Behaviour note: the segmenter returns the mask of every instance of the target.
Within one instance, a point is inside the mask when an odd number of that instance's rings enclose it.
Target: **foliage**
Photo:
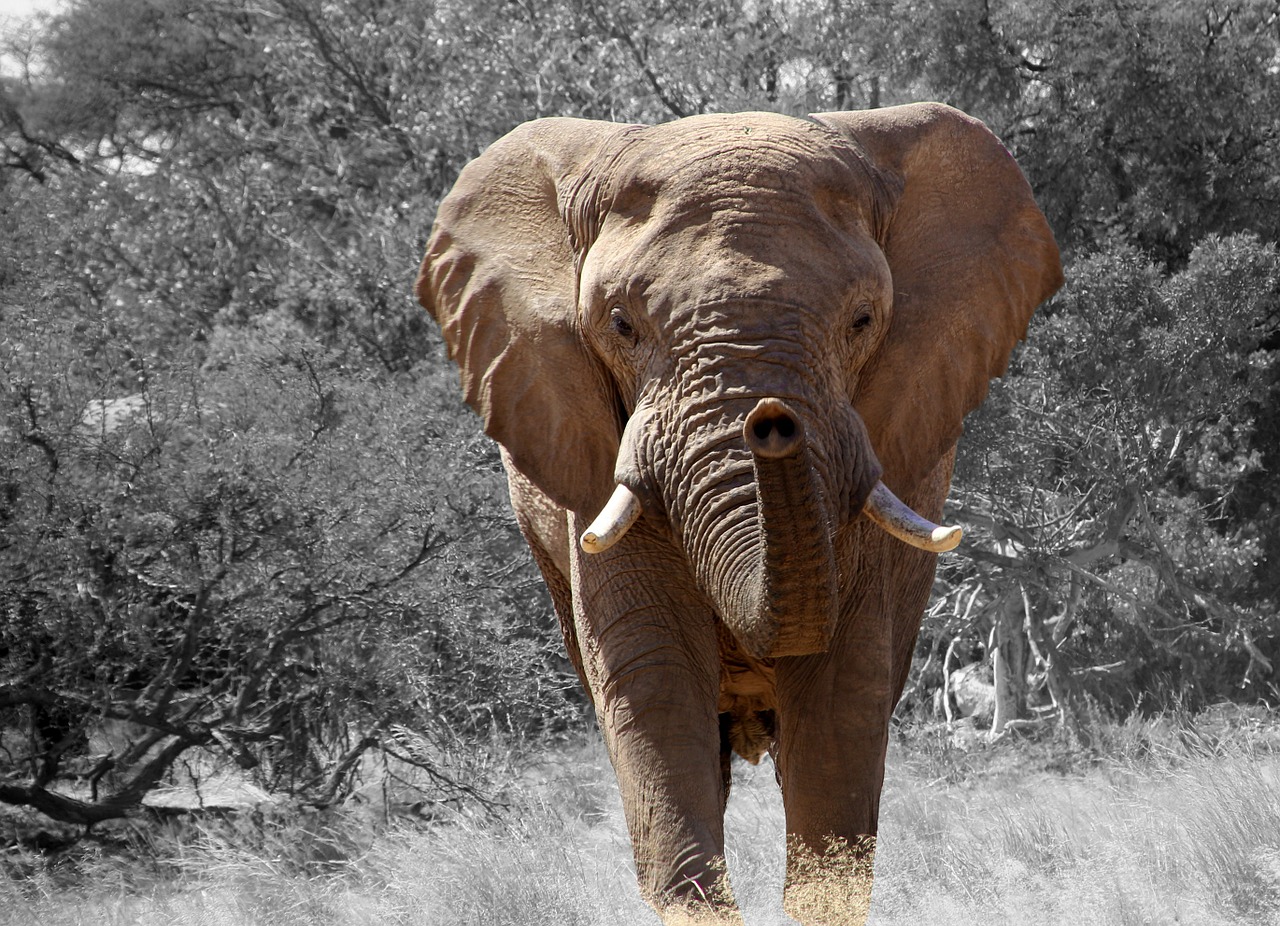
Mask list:
[[[203,360],[141,358],[121,336],[12,311],[5,317],[1,480],[5,488],[0,596],[0,704],[6,729],[28,731],[0,760],[10,781],[0,795],[72,822],[91,823],[128,812],[183,751],[197,746],[223,754],[267,786],[324,805],[350,792],[362,753],[374,747],[435,772],[438,796],[453,800],[473,787],[449,778],[448,755],[456,741],[546,731],[572,711],[562,699],[563,668],[547,647],[549,615],[502,500],[500,469],[493,448],[469,428],[444,377],[423,370],[389,378],[349,367],[347,359],[310,338],[290,318],[266,317],[247,327],[217,329],[202,350]],[[92,794],[70,797],[47,789],[63,773],[90,783]],[[111,721],[127,742],[104,755],[89,750]],[[131,370],[136,391],[122,398],[109,375],[92,375],[101,370]]]
[[[1162,261],[1182,261],[1204,235],[1253,231],[1269,241],[1277,239],[1277,115],[1280,111],[1280,90],[1274,78],[1280,39],[1276,31],[1277,6],[1272,0],[1247,0],[1224,4],[1191,1],[1102,3],[1082,0],[1065,3],[1028,4],[1035,9],[1020,31],[1043,65],[1035,75],[1035,94],[1021,105],[1027,141],[1018,146],[1024,165],[1043,182],[1041,199],[1062,242],[1093,249],[1118,232]]]
[[[1275,664],[1280,655],[1274,552],[1276,432],[1265,425],[1280,396],[1280,355],[1271,344],[1280,321],[1280,259],[1274,247],[1249,236],[1204,240],[1181,271],[1167,276],[1132,246],[1120,245],[1077,262],[1075,275],[1035,322],[1011,374],[993,386],[990,401],[973,417],[957,471],[956,501],[962,516],[983,527],[971,545],[970,562],[950,564],[938,612],[967,613],[949,632],[975,627],[1013,594],[1037,655],[1055,699],[1076,700],[1082,687],[1105,702],[1131,706],[1148,697],[1203,703],[1242,695],[1276,700]]]

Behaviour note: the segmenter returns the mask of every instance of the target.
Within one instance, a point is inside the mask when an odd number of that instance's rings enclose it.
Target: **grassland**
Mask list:
[[[885,794],[872,923],[881,926],[927,922],[938,926],[1108,924],[1275,924],[1280,920],[1280,734],[1264,715],[1254,714],[1221,729],[1171,718],[1112,726],[1087,754],[1060,743],[973,743],[962,749],[945,732],[912,733],[893,744]],[[89,848],[56,864],[25,871],[0,885],[0,923],[57,926],[76,924],[405,924],[409,926],[623,926],[656,921],[636,896],[617,794],[600,748],[579,745],[526,773],[511,793],[512,809],[498,818],[463,813],[428,828],[376,828],[352,816],[227,822],[149,836],[149,859]],[[728,811],[728,854],[737,896],[750,926],[790,923],[781,911],[783,817],[768,761],[759,768],[741,767]]]

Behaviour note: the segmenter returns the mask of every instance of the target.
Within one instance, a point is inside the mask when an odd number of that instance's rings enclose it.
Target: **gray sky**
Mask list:
[[[39,11],[53,11],[61,4],[61,0],[0,0],[0,44],[9,38],[8,27],[16,21],[24,19]],[[14,76],[20,70],[4,53],[0,51],[0,76]]]

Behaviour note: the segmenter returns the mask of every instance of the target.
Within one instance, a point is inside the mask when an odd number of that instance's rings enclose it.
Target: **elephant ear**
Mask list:
[[[870,111],[827,113],[813,117],[846,137],[900,193],[881,229],[881,242],[894,282],[894,318],[881,350],[861,379],[856,406],[865,421],[888,485],[899,493],[911,491],[962,433],[962,421],[986,396],[990,379],[1004,373],[1011,350],[1024,335],[1033,310],[1063,282],[1057,245],[1022,173],[1002,144],[981,122],[942,104],[915,104]]]
[[[564,216],[566,207],[585,183],[588,162],[623,126],[577,119],[547,119],[524,124],[499,140],[465,168],[439,209],[415,288],[419,300],[440,325],[451,358],[459,365],[465,400],[483,418],[485,432],[505,447],[516,467],[560,506],[594,515],[611,493],[621,426],[606,375],[582,342],[577,316],[577,265],[580,246]]]

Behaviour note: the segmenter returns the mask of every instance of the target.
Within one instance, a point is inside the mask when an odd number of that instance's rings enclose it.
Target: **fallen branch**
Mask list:
[[[0,785],[0,802],[18,806],[29,806],[55,821],[88,828],[107,820],[127,818],[140,811],[142,799],[152,790],[182,752],[198,744],[195,740],[179,737],[168,744],[137,772],[127,786],[112,796],[100,801],[85,801],[55,792],[37,784],[19,785],[5,783]]]

